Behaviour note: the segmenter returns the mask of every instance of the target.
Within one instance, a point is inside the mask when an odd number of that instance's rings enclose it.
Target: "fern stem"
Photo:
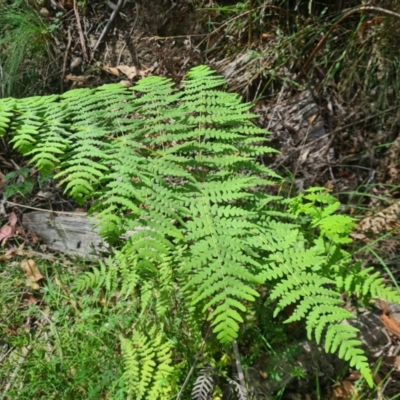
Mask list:
[[[235,362],[238,375],[238,377],[240,384],[243,388],[247,397],[247,391],[243,369],[241,364],[239,351],[237,342],[235,339],[232,344],[233,351],[235,358]]]
[[[201,347],[197,354],[193,364],[190,369],[176,398],[176,400],[180,400],[181,397],[183,392],[189,381],[199,360],[201,355],[202,355],[209,333],[210,328],[208,328],[208,329],[201,345]]]

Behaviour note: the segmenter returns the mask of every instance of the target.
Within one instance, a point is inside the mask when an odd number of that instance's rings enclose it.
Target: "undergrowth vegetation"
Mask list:
[[[344,297],[357,299],[357,303],[368,306],[375,297],[400,303],[400,296],[396,290],[386,285],[378,273],[353,261],[345,246],[351,242],[352,218],[338,212],[340,203],[323,188],[312,188],[292,199],[286,199],[274,193],[282,178],[255,159],[260,155],[275,151],[266,144],[266,132],[253,124],[249,104],[243,104],[238,95],[223,92],[225,81],[205,66],[192,68],[178,90],[168,79],[153,76],[141,80],[130,89],[120,85],[108,85],[95,89],[80,89],[53,96],[0,100],[0,133],[9,136],[16,150],[31,158],[31,162],[43,175],[54,173],[67,194],[79,203],[91,205],[90,213],[96,218],[100,233],[117,249],[112,256],[73,279],[72,288],[79,301],[71,312],[85,327],[85,318],[91,329],[86,333],[99,342],[97,366],[102,363],[101,348],[108,354],[122,354],[124,371],[110,359],[109,374],[99,371],[96,380],[103,380],[111,398],[154,399],[184,398],[203,399],[220,394],[225,382],[235,398],[243,399],[252,394],[242,375],[238,346],[242,326],[252,330],[256,305],[275,317],[292,305],[286,323],[304,322],[308,338],[324,344],[325,351],[335,353],[360,372],[371,387],[373,382],[369,363],[360,347],[356,328],[341,322],[355,316],[345,308]],[[54,328],[54,341],[70,317],[66,311],[48,323]],[[93,398],[83,366],[79,371],[85,381],[82,398]],[[55,366],[46,361],[46,367],[58,370],[64,356],[59,356]],[[275,331],[266,329],[261,334],[270,342]],[[24,376],[12,390],[18,391],[30,377]],[[73,366],[72,378],[75,383],[79,372]],[[98,306],[85,313],[85,304]],[[129,236],[126,241],[119,240],[123,234]],[[66,358],[80,354],[67,352]],[[256,301],[260,297],[265,298],[261,305]],[[232,366],[238,377],[228,371]]]
[[[120,332],[126,332],[134,322],[135,315],[129,312],[133,300],[125,300],[106,302],[99,291],[78,295],[69,290],[75,279],[75,274],[83,268],[83,264],[75,263],[62,259],[51,261],[37,261],[37,268],[45,276],[40,290],[32,291],[25,287],[25,277],[16,260],[1,266],[0,300],[2,317],[0,323],[1,362],[0,373],[0,398],[5,399],[30,399],[35,398],[58,399],[93,399],[106,398],[107,393],[113,392],[116,399],[125,399],[120,378],[124,372],[116,346]]]
[[[11,96],[20,97],[29,95],[40,92],[38,82],[43,66],[53,61],[55,57],[51,40],[51,31],[38,14],[33,10],[31,6],[22,1],[16,1],[10,5],[4,4],[0,4],[1,9],[0,18],[0,97],[6,97]]]
[[[362,126],[367,124],[369,132],[375,129],[388,131],[385,138],[379,135],[370,136],[372,141],[388,144],[398,126],[398,120],[395,116],[398,106],[397,92],[400,84],[398,73],[399,54],[396,47],[400,26],[400,4],[397,0],[360,2],[346,0],[337,2],[301,1],[291,2],[273,1],[266,3],[261,0],[248,0],[227,5],[222,1],[204,9],[210,34],[205,52],[209,61],[218,67],[235,71],[228,79],[231,89],[244,95],[249,99],[256,100],[265,96],[278,96],[282,86],[298,88],[305,78],[313,89],[313,94],[321,103],[330,102],[337,114],[336,118],[352,123],[351,116],[353,112],[360,116],[358,123]],[[364,122],[361,116],[368,117]]]

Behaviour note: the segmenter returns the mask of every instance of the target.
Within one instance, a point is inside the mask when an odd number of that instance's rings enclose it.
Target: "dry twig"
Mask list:
[[[66,67],[68,55],[72,40],[71,29],[71,27],[68,27],[68,40],[67,47],[65,51],[63,63],[63,67],[61,79],[61,95],[64,91],[64,86],[63,88],[64,82],[64,80],[66,71]]]
[[[85,43],[84,37],[80,20],[80,18],[76,2],[76,0],[74,0],[74,11],[76,19],[81,44],[82,50],[85,60],[86,61],[90,60],[89,59]]]

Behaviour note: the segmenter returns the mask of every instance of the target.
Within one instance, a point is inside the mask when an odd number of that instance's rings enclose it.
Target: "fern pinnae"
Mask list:
[[[192,400],[210,400],[213,392],[214,387],[213,370],[209,367],[205,367],[200,369],[192,389]]]
[[[346,310],[342,308],[335,306],[326,305],[324,302],[323,306],[317,306],[314,308],[318,309],[318,312],[323,313],[317,320],[318,322],[315,326],[314,333],[317,343],[320,343],[324,329],[336,323],[340,323],[347,319],[352,318],[353,314]],[[313,320],[312,319],[317,316],[309,312],[309,320]]]
[[[146,311],[154,294],[154,284],[150,281],[146,281],[141,285],[140,290],[140,303],[141,311],[140,316],[142,316]]]
[[[104,150],[98,147],[93,139],[104,136],[105,132],[97,127],[91,128],[87,127],[72,134],[70,139],[76,142],[71,148],[70,156],[68,160],[64,161],[61,165],[61,171],[55,176],[55,180],[61,178],[61,184],[66,184],[65,191],[68,192],[80,202],[84,201],[86,197],[91,195],[95,190],[100,180],[109,169],[101,160],[108,160],[108,155]]]
[[[50,103],[44,117],[45,123],[39,130],[38,140],[35,148],[28,152],[27,155],[32,156],[31,161],[37,167],[39,171],[44,172],[54,171],[58,167],[62,160],[64,155],[71,146],[69,126],[65,121],[64,108],[58,103]]]
[[[354,317],[350,312],[342,308],[328,305],[324,304],[316,304],[313,309],[307,316],[306,321],[307,335],[310,340],[314,332],[317,343],[319,343],[321,339],[321,335],[323,330],[329,326],[335,323],[339,323],[346,319]]]
[[[40,129],[44,123],[42,116],[45,113],[47,104],[52,102],[56,97],[48,98],[33,97],[33,98],[22,99],[17,105],[15,110],[16,114],[10,125],[10,129],[13,134],[13,137],[10,142],[14,144],[14,148],[23,154],[26,154],[34,149],[36,144],[38,141],[40,133]]]
[[[329,304],[333,306],[340,306],[344,303],[338,298],[325,295],[315,295],[311,297],[304,297],[301,302],[299,302],[294,310],[292,315],[284,322],[290,323],[304,319],[311,309],[317,304]],[[278,304],[277,309],[283,310],[286,305],[286,303],[283,298]],[[336,295],[336,293],[332,291],[332,295]]]
[[[304,272],[298,275],[290,268],[286,268],[291,265],[297,269],[297,264],[286,264],[289,261],[285,253],[275,252],[272,258],[279,264],[285,267],[287,278],[280,284],[274,287],[271,298],[281,298],[274,313],[274,316],[287,305],[293,303],[300,302],[297,308],[299,311],[292,320],[297,320],[300,316],[306,318],[307,334],[310,339],[313,332],[318,343],[321,339],[324,329],[330,333],[328,340],[334,340],[339,343],[339,356],[346,355],[347,359],[351,359],[353,364],[358,366],[370,385],[372,382],[372,378],[367,359],[363,355],[363,351],[355,347],[360,346],[360,342],[355,340],[356,333],[344,335],[340,335],[339,331],[330,329],[345,319],[353,317],[351,313],[341,307],[341,301],[339,301],[339,293],[322,287],[320,285],[330,285],[336,282],[331,279],[327,279],[310,272],[304,276]],[[312,263],[312,256],[299,270],[303,270],[308,267],[311,271]],[[334,301],[325,301],[326,296]],[[297,291],[292,289],[296,286],[300,287]],[[311,287],[310,282],[315,282]],[[325,347],[329,348],[330,344]]]
[[[146,337],[145,335],[137,331],[135,331],[132,336],[132,341],[133,345],[137,348],[138,354],[140,361],[140,380],[137,384],[136,391],[135,395],[136,395],[137,400],[141,400],[145,395],[151,381],[156,364],[154,360],[155,354],[154,349],[150,341]]]
[[[323,285],[333,284],[334,280],[328,278],[320,277],[314,273],[301,271],[291,271],[285,264],[281,267],[289,269],[287,277],[277,284],[275,286],[271,294],[271,299],[277,299],[281,297],[286,297],[289,293],[298,294],[302,294],[305,296],[310,296],[314,293],[323,294],[335,293],[325,289]]]
[[[156,297],[155,298],[155,307],[154,307],[156,314],[159,319],[164,319],[166,314],[168,311],[168,306],[171,302],[171,298],[175,297],[175,289],[173,283],[173,278],[172,263],[167,261],[172,261],[172,257],[166,256],[158,271],[159,273],[158,279],[159,285]]]
[[[120,291],[121,296],[126,299],[131,296],[137,286],[141,280],[141,278],[137,271],[135,267],[136,263],[131,261],[129,263],[125,261],[125,254],[121,257],[124,259],[119,267],[121,278],[121,282],[122,282],[121,286]]]
[[[40,127],[38,141],[34,149],[33,149],[26,154],[29,156],[33,156],[30,162],[34,164],[38,169],[38,170],[43,172],[54,171],[60,164],[64,154],[70,146],[68,126],[62,117],[57,120],[55,115],[52,115],[52,121],[47,121],[47,125]],[[47,112],[51,115],[52,110],[59,111],[60,108],[57,103],[56,107],[49,107]]]
[[[327,353],[335,353],[338,349],[341,343],[342,339],[346,340],[348,339],[352,339],[359,333],[358,329],[350,325],[339,324],[337,325],[330,325],[327,330],[325,338],[325,342],[324,346]]]
[[[2,100],[0,103],[0,136],[3,136],[9,128],[13,117],[15,108],[16,102],[13,98],[7,98]]]
[[[136,388],[138,384],[140,379],[139,366],[139,362],[136,349],[134,344],[128,339],[120,336],[121,349],[124,362],[125,366],[125,371],[124,376],[127,383],[128,393],[131,399],[136,392]]]
[[[111,277],[115,275],[115,269],[111,266],[106,266],[105,262],[100,261],[100,267],[94,267],[91,272],[86,272],[78,277],[74,284],[75,289],[79,291],[86,290],[90,288],[98,288],[102,287],[104,283],[107,283],[106,287],[110,290],[112,285],[111,283],[112,279]]]
[[[232,379],[228,378],[228,382],[232,393],[233,392],[236,396],[236,399],[239,400],[248,400],[248,398],[247,389],[244,387],[239,383]]]

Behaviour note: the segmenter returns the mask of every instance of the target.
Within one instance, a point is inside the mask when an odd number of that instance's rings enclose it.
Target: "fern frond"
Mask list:
[[[68,150],[71,145],[70,137],[69,123],[67,122],[65,108],[62,104],[57,102],[48,104],[44,118],[44,122],[40,129],[35,148],[26,154],[32,157],[30,162],[35,164],[36,167],[42,172],[54,171],[59,165],[64,155]]]
[[[140,366],[140,361],[137,350],[134,343],[130,340],[120,336],[121,348],[122,357],[124,361],[125,367],[125,371],[124,376],[126,380],[129,384],[128,388],[128,392],[130,395],[135,394],[135,390],[141,378],[139,364]]]
[[[19,151],[32,157],[31,162],[42,172],[55,170],[66,192],[79,202],[95,199],[91,212],[96,215],[101,234],[114,244],[123,235],[129,238],[120,248],[113,260],[82,275],[74,286],[79,290],[104,287],[109,292],[119,288],[120,297],[136,295],[136,309],[142,313],[131,340],[120,339],[126,367],[125,377],[131,394],[137,398],[167,398],[172,392],[171,344],[162,334],[163,325],[174,311],[173,298],[182,299],[185,321],[195,341],[201,341],[201,326],[206,315],[220,343],[229,343],[237,337],[244,314],[258,295],[257,285],[268,283],[269,296],[276,306],[275,314],[293,302],[296,309],[288,321],[306,320],[307,332],[319,342],[325,333],[327,351],[339,351],[339,355],[361,371],[368,382],[372,383],[368,363],[359,348],[356,329],[344,328],[341,321],[352,316],[344,308],[339,296],[345,291],[367,302],[373,296],[400,303],[400,296],[394,289],[385,287],[383,278],[371,269],[363,269],[360,263],[349,265],[350,255],[340,247],[348,241],[353,222],[349,216],[336,214],[340,209],[340,203],[323,188],[311,189],[289,201],[269,194],[265,187],[281,180],[278,174],[255,160],[259,155],[275,152],[264,143],[267,132],[250,122],[257,115],[250,113],[250,104],[243,104],[239,96],[218,90],[225,87],[225,80],[207,67],[201,66],[190,70],[179,91],[169,79],[154,77],[143,78],[130,90],[118,84],[92,89],[73,90],[60,96],[37,97],[19,100],[0,99],[0,134],[10,133],[14,147]],[[154,319],[160,324],[155,332]]]
[[[134,400],[140,400],[144,398],[152,400],[162,400],[170,396],[173,389],[168,378],[173,373],[171,347],[169,342],[164,340],[161,333],[156,333],[156,328],[151,328],[147,335],[136,330],[133,333],[131,340],[121,337],[121,349],[125,364],[125,379],[128,389],[128,393],[134,396]]]
[[[99,267],[93,267],[92,272],[86,272],[82,274],[78,277],[74,283],[74,290],[81,291],[89,289],[99,288],[103,286],[110,292],[115,288],[116,281],[118,268],[112,263],[110,258],[108,266],[103,261],[99,261]]]
[[[135,390],[135,395],[138,400],[143,399],[147,391],[150,386],[150,382],[154,374],[154,371],[156,364],[154,360],[155,356],[155,350],[153,347],[151,342],[142,334],[137,331],[135,331],[132,336],[132,344],[136,347],[138,354],[140,358],[140,380],[137,384]]]
[[[211,400],[214,387],[213,371],[211,367],[207,367],[200,369],[200,370],[193,386],[191,396],[192,394],[192,400]]]
[[[177,297],[176,291],[176,287],[174,284],[174,278],[175,276],[173,268],[175,262],[176,262],[177,257],[174,255],[163,256],[164,260],[163,263],[159,265],[158,274],[158,279],[159,285],[156,296],[155,301],[156,303],[154,308],[156,313],[157,317],[162,320],[166,315],[169,310],[172,298]]]
[[[154,340],[154,344],[157,348],[156,357],[157,363],[158,363],[156,372],[153,377],[152,385],[147,398],[153,400],[162,400],[166,398],[170,397],[173,392],[174,388],[172,380],[170,379],[174,372],[174,368],[172,365],[173,362],[172,357],[172,345],[170,342],[166,341],[163,342],[163,338],[161,334],[158,334]]]
[[[381,276],[379,272],[374,272],[373,267],[363,268],[361,261],[358,262],[350,265],[347,263],[336,263],[336,283],[338,288],[345,291],[350,295],[356,294],[360,298],[368,302],[372,298],[380,298],[390,302],[392,302],[400,304],[400,293],[394,288],[386,285],[384,280]]]
[[[248,400],[248,397],[246,388],[240,385],[239,383],[232,379],[229,378],[227,379],[231,390],[236,396],[237,399],[240,400]]]
[[[126,259],[125,255],[120,255],[120,261],[119,270],[120,270],[122,285],[121,283],[120,296],[127,298],[132,295],[136,286],[140,283],[140,277],[135,267],[135,263],[128,259]]]
[[[14,148],[23,154],[26,154],[33,150],[39,139],[40,131],[44,122],[42,117],[46,112],[47,107],[54,101],[58,99],[58,96],[44,96],[42,97],[33,97],[19,100],[16,109],[17,113],[11,124],[11,131],[14,135],[10,142],[14,144]]]
[[[106,145],[96,139],[101,138],[106,134],[106,131],[95,126],[88,126],[75,131],[70,138],[74,143],[71,147],[69,158],[60,165],[61,171],[55,177],[55,179],[63,178],[60,184],[66,184],[65,192],[70,193],[78,202],[82,202],[94,192],[100,180],[108,171],[108,167],[103,164],[109,158],[104,148]]]
[[[195,289],[192,296],[194,304],[203,303],[203,311],[209,308],[213,309],[209,317],[214,327],[214,332],[218,334],[218,339],[225,343],[229,343],[236,338],[239,327],[238,323],[243,321],[238,311],[243,312],[247,309],[242,303],[249,301],[254,301],[258,294],[249,284],[258,282],[257,276],[247,267],[252,264],[251,259],[247,257],[243,248],[243,243],[235,238],[235,233],[240,231],[240,223],[231,231],[231,235],[222,232],[218,233],[218,217],[213,215],[212,224],[202,226],[194,225],[191,230],[196,233],[196,243],[191,246],[190,256],[187,260],[183,271],[190,271],[191,278],[184,289]],[[203,239],[198,238],[198,232],[203,232]],[[191,233],[188,238],[195,237]]]
[[[13,118],[16,101],[15,100],[10,98],[5,98],[7,99],[2,99],[2,101],[0,101],[0,136],[3,136],[9,128],[11,123],[11,118]]]
[[[154,288],[152,282],[149,281],[145,282],[147,281],[143,282],[140,288],[141,296],[141,314],[143,314],[146,310],[154,294]]]
[[[302,272],[304,273],[293,273],[287,276],[288,277],[275,286],[271,294],[271,300],[281,298],[278,304],[274,314],[275,315],[287,306],[298,301],[303,297],[311,297],[318,296],[319,299],[324,300],[330,297],[338,297],[337,293],[324,287],[323,285],[333,284],[334,281],[330,279],[321,277],[315,274]]]
[[[350,362],[350,365],[358,370],[366,380],[369,385],[372,386],[373,380],[367,357],[365,356],[363,351],[359,348],[363,343],[357,339],[359,332],[355,327],[349,325],[339,324],[333,325],[333,324],[328,327],[325,339],[325,351],[328,352],[335,353],[339,347],[339,357]]]

